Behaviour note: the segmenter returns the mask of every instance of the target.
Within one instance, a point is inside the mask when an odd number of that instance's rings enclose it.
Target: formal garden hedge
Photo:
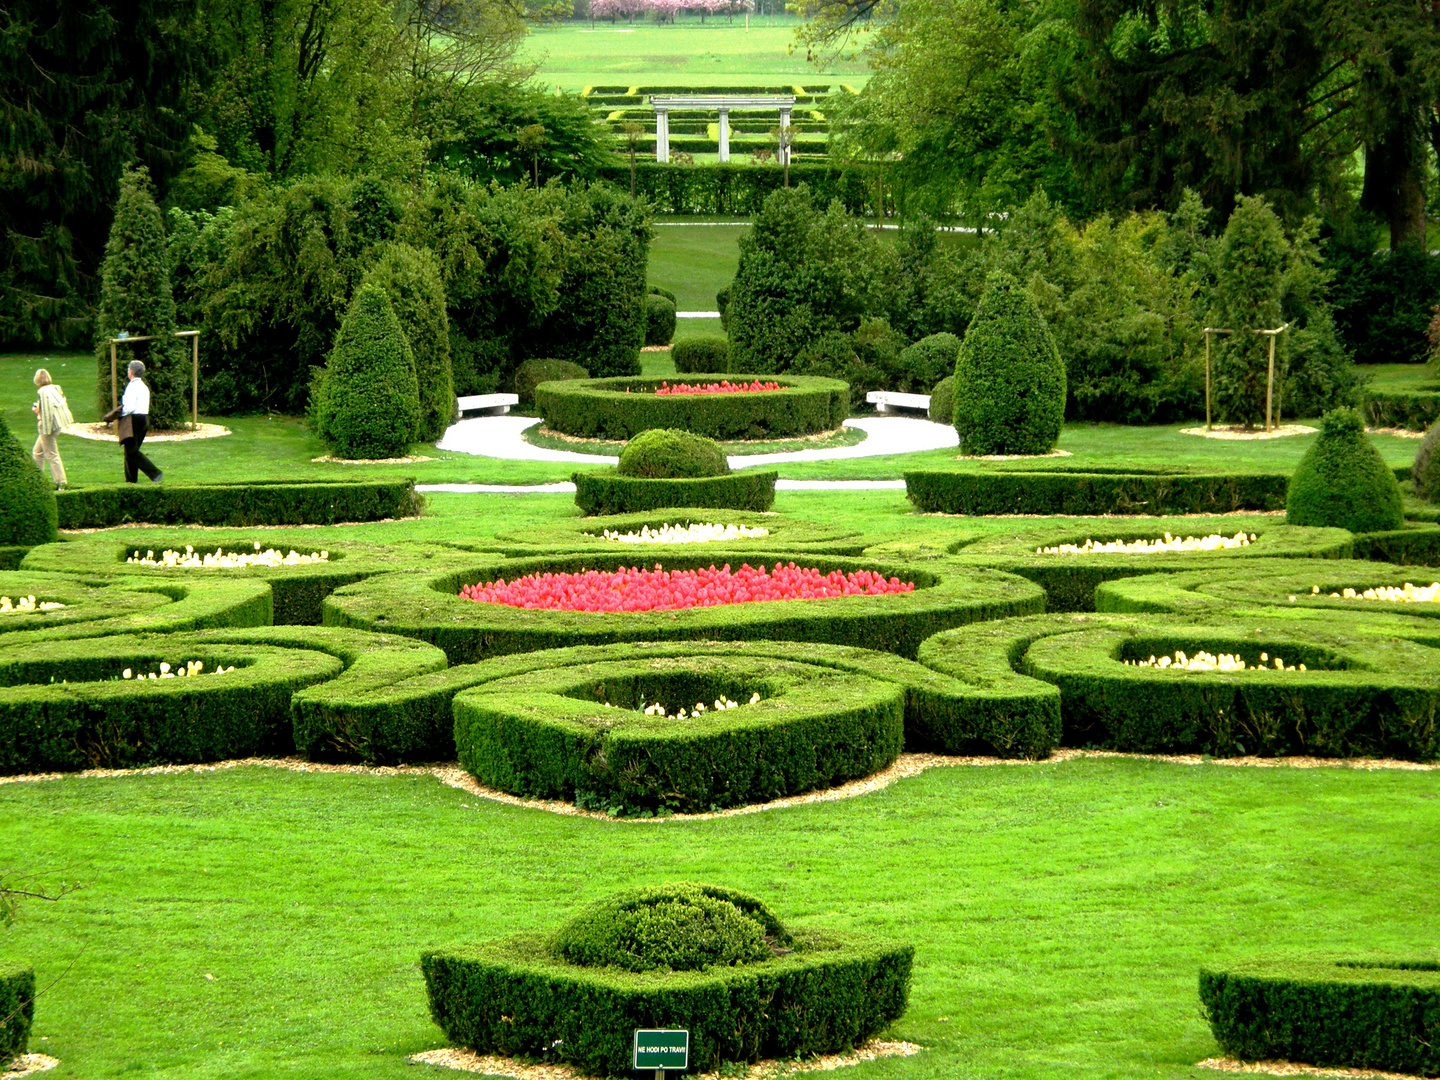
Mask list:
[[[853,645],[914,657],[921,641],[940,630],[980,620],[1041,612],[1045,600],[1039,587],[1021,577],[941,559],[920,567],[885,561],[803,553],[745,552],[732,549],[719,560],[704,552],[676,554],[663,562],[666,570],[704,569],[722,562],[738,568],[742,563],[766,567],[789,561],[827,573],[865,570],[915,583],[914,591],[896,594],[729,604],[678,610],[605,614],[559,610],[533,610],[461,598],[462,587],[503,577],[507,582],[528,574],[615,570],[654,562],[629,553],[554,555],[527,559],[476,561],[467,567],[434,573],[382,575],[338,590],[324,602],[324,623],[415,636],[443,648],[452,664],[471,663],[488,657],[572,645],[630,641],[775,639]]]
[[[1433,660],[1440,633],[1415,620],[1357,616],[1338,627],[1330,612],[1251,610],[1227,623],[1212,614],[1205,622],[1161,615],[1052,615],[950,630],[925,641],[918,656],[923,664],[973,680],[987,679],[1016,703],[1041,708],[1059,698],[1064,744],[1146,753],[1206,753],[1218,756],[1300,754],[1327,757],[1373,756],[1426,761],[1440,755],[1440,677]],[[1173,656],[1177,652],[1240,655],[1250,666],[1278,659],[1299,670],[1194,671],[1135,664],[1151,657]]]
[[[156,581],[125,577],[110,579],[24,571],[0,572],[0,594],[18,605],[20,598],[34,597],[38,609],[32,613],[11,612],[0,615],[0,642],[28,641],[101,636],[114,633],[174,632],[220,627],[270,626],[273,612],[271,589],[259,581]],[[63,603],[63,608],[42,610],[45,603]]]
[[[635,167],[636,193],[652,202],[656,213],[695,215],[753,215],[759,211],[767,196],[786,185],[786,173],[781,167],[760,168],[747,164],[723,164],[694,169],[652,162],[638,162]],[[871,170],[861,165],[842,169],[827,164],[792,162],[788,177],[789,185],[808,184],[818,205],[824,206],[837,199],[852,213],[860,214],[872,205],[875,187]],[[599,176],[628,191],[630,182],[629,165],[600,167]]]
[[[572,519],[520,529],[503,529],[491,540],[449,542],[455,548],[476,552],[498,552],[512,557],[559,552],[627,551],[639,559],[680,550],[712,552],[724,548],[741,548],[751,552],[771,549],[799,552],[823,551],[831,554],[858,556],[868,543],[855,529],[813,523],[776,514],[687,507],[608,516]],[[642,533],[646,528],[654,532],[670,526],[682,529],[703,523],[767,529],[768,536],[692,544],[623,543],[605,536],[608,531],[623,536]]]
[[[1365,390],[1362,407],[1367,423],[1376,428],[1400,428],[1415,431],[1425,431],[1440,419],[1440,386],[1435,389],[1406,391],[1387,391]]]
[[[415,491],[412,477],[380,481],[320,482],[256,482],[229,484],[187,485],[168,482],[153,486],[117,484],[67,488],[56,495],[60,529],[107,528],[125,524],[235,526],[329,524],[372,521],[418,516],[423,506],[423,497]]]
[[[684,339],[674,344],[671,351],[671,358],[677,372],[683,375],[706,373],[722,375],[729,372],[729,347],[727,338],[717,335],[710,335]]]
[[[33,1025],[36,981],[34,970],[28,965],[10,961],[0,962],[0,1069],[27,1052],[29,1036]]]
[[[1356,534],[1354,542],[1354,558],[1406,565],[1433,566],[1440,564],[1440,527],[1433,522],[1412,521],[1398,529]]]
[[[1170,515],[1283,510],[1289,482],[1288,474],[1165,472],[1045,469],[997,469],[984,471],[934,470],[904,472],[908,498],[919,512],[977,516],[1007,514],[1087,516],[1114,515]]]
[[[536,386],[536,405],[550,428],[562,433],[579,437],[627,440],[642,431],[655,428],[681,429],[716,439],[762,439],[806,435],[839,428],[850,413],[849,385],[837,379],[785,375],[764,377],[781,385],[780,390],[716,394],[655,394],[655,390],[674,378],[623,378],[576,380]]]
[[[639,1028],[688,1030],[691,1069],[712,1071],[727,1062],[749,1062],[764,1057],[796,1058],[838,1052],[862,1043],[904,1015],[908,997],[914,947],[850,934],[761,926],[749,935],[763,944],[766,958],[680,970],[670,968],[633,971],[617,964],[587,967],[558,956],[557,939],[533,935],[423,952],[421,960],[432,1016],[451,1043],[487,1053],[533,1058],[546,1054],[594,1075],[631,1076],[633,1032]],[[718,921],[739,938],[757,905],[740,896],[732,915],[683,919],[692,936]],[[636,937],[633,919],[613,933],[627,943]],[[656,898],[672,916],[679,905],[672,894]],[[661,940],[638,955],[648,959],[671,941]],[[703,886],[723,898],[729,893]]]
[[[193,531],[147,531],[143,541],[127,542],[106,536],[95,536],[33,548],[22,565],[25,571],[122,576],[158,582],[192,582],[257,581],[267,584],[273,595],[273,622],[280,624],[319,624],[322,600],[334,589],[378,573],[430,568],[439,564],[464,562],[464,557],[447,548],[407,544],[381,545],[344,542],[332,548],[322,547],[316,534],[214,534],[197,536]],[[125,561],[137,553],[143,558],[161,559],[165,550],[183,551],[200,539],[200,552],[253,553],[256,546],[309,556],[323,550],[329,554],[325,561],[306,564],[219,569],[148,566]]]
[[[1285,1060],[1325,1068],[1345,1068],[1420,1076],[1440,1076],[1440,964],[1434,957],[1360,956],[1277,957],[1202,969],[1199,978],[1199,998],[1216,1040],[1230,1056],[1243,1060]]]
[[[670,507],[711,507],[736,511],[765,512],[773,506],[778,472],[749,469],[718,476],[663,479],[623,476],[614,468],[577,471],[571,476],[576,488],[575,502],[585,515],[616,515],[650,511]]]
[[[260,753],[285,753],[306,744],[311,731],[323,728],[336,742],[341,728],[329,719],[334,703],[445,666],[442,652],[411,639],[310,627],[262,627],[156,635],[120,635],[80,640],[35,641],[29,636],[0,646],[0,774],[208,761]],[[203,662],[203,672],[185,677],[146,678],[167,663],[173,675],[192,661]]]

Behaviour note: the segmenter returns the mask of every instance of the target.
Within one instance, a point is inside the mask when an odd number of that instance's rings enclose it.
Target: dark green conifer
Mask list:
[[[34,546],[58,540],[56,498],[51,483],[35,466],[33,460],[11,432],[4,419],[0,416],[0,546]]]
[[[1302,459],[1290,481],[1287,497],[1287,522],[1291,525],[1342,528],[1358,533],[1400,529],[1403,524],[1402,497],[1396,477],[1367,437],[1361,417],[1354,409],[1342,408],[1325,414],[1320,435]]]
[[[383,288],[371,283],[358,288],[344,317],[318,391],[319,398],[314,413],[318,433],[332,443],[340,457],[352,459],[377,459],[404,456],[417,428],[420,410],[412,349]]]
[[[455,394],[450,352],[449,325],[445,295],[438,262],[433,252],[401,243],[388,244],[365,280],[384,289],[410,345],[414,361],[419,403],[419,423],[416,440],[426,442],[437,440],[443,435],[454,414]]]

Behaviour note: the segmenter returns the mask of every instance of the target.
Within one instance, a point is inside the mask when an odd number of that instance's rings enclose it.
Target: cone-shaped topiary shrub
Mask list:
[[[366,276],[365,282],[378,285],[384,289],[402,329],[405,333],[412,352],[419,400],[419,423],[416,438],[420,441],[434,441],[443,435],[455,412],[455,393],[451,363],[447,307],[438,262],[433,252],[398,243],[386,246],[379,260]]]
[[[131,337],[146,336],[152,340],[117,346],[116,393],[124,393],[128,361],[138,359],[146,365],[145,381],[152,391],[148,419],[150,431],[175,428],[188,422],[191,367],[187,341],[176,338],[176,309],[169,276],[164,221],[151,192],[148,170],[139,166],[124,170],[101,270],[101,297],[96,319],[97,398],[101,414],[111,409],[111,369],[109,340],[123,331]]]
[[[34,546],[53,542],[58,539],[56,498],[50,482],[35,466],[32,460],[12,434],[4,420],[0,416],[0,546]]]
[[[1395,476],[1366,436],[1362,419],[1356,410],[1342,407],[1324,415],[1321,432],[1291,477],[1287,497],[1287,522],[1291,525],[1340,527],[1358,533],[1398,529],[1403,525],[1402,496]]]
[[[931,390],[928,417],[932,422],[948,424],[953,422],[953,406],[954,376],[947,376],[936,384]]]
[[[618,473],[623,476],[663,479],[705,477],[723,475],[730,471],[725,454],[718,444],[713,440],[684,431],[672,429],[651,429],[641,433],[627,442],[619,458]]]
[[[682,374],[703,373],[727,373],[729,369],[729,341],[721,335],[688,338],[674,344],[671,357],[677,372]]]
[[[1421,443],[1413,464],[1412,477],[1416,496],[1430,502],[1440,502],[1440,421],[1437,421],[1429,430]]]
[[[965,454],[1044,454],[1054,448],[1062,428],[1066,396],[1066,371],[1053,338],[1033,300],[1011,275],[999,271],[991,275],[962,344],[956,362],[952,417]]]
[[[646,321],[645,342],[646,346],[665,345],[670,343],[675,333],[677,317],[675,303],[667,297],[653,292],[645,296],[645,311]]]
[[[514,390],[523,406],[533,405],[535,388],[540,382],[585,379],[589,377],[589,371],[581,365],[569,361],[550,358],[533,358],[521,363],[514,373]]]
[[[587,908],[559,929],[549,943],[555,957],[583,967],[615,967],[634,972],[657,970],[688,971],[765,960],[774,955],[771,944],[783,948],[791,939],[777,918],[762,902],[745,894],[706,884],[675,883],[620,892]]]
[[[372,459],[403,456],[418,425],[419,401],[412,350],[383,288],[370,283],[357,289],[344,318],[319,387],[313,420],[320,435],[335,446],[337,453],[344,458]]]

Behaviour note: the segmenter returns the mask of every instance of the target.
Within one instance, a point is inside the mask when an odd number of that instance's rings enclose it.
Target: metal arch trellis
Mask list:
[[[175,338],[191,338],[192,377],[192,411],[191,430],[198,428],[198,346],[199,330],[174,331]],[[109,339],[110,355],[110,365],[111,401],[112,409],[119,404],[118,385],[117,344],[130,343],[153,340],[154,335],[113,337]]]
[[[1266,402],[1266,432],[1270,432],[1279,424],[1280,414],[1279,403],[1275,401],[1274,386],[1276,339],[1291,326],[1290,321],[1274,329],[1252,329],[1250,333],[1269,337],[1269,345]],[[1212,429],[1211,337],[1216,334],[1229,335],[1235,331],[1225,328],[1205,327],[1202,332],[1205,337],[1205,383],[1206,405],[1206,432]]]

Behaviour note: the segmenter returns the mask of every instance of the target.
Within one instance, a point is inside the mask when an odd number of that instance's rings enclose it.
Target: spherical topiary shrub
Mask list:
[[[23,547],[50,543],[58,538],[57,526],[58,520],[56,498],[50,481],[39,471],[0,416],[0,547],[12,546]]]
[[[1366,436],[1363,422],[1357,411],[1345,407],[1325,414],[1320,435],[1306,453],[1291,478],[1287,496],[1287,521],[1294,525],[1339,527],[1358,533],[1400,529],[1403,524],[1402,497],[1396,477]]]
[[[1430,502],[1440,502],[1440,421],[1437,421],[1429,430],[1422,441],[1413,464],[1412,477],[1416,496]]]
[[[652,429],[641,433],[627,442],[619,458],[618,473],[623,476],[657,479],[670,479],[718,476],[730,472],[725,453],[714,440],[679,430],[669,429]]]
[[[314,417],[318,433],[334,445],[340,457],[355,459],[374,459],[402,456],[418,432],[420,410],[413,352],[384,290],[375,284],[362,285],[351,300],[319,387]]]
[[[684,374],[701,373],[727,373],[729,369],[729,352],[728,339],[722,336],[705,336],[688,339],[675,343],[672,349],[672,360],[678,373]]]
[[[948,376],[940,380],[931,390],[931,398],[928,410],[928,418],[933,422],[945,424],[953,423],[953,406],[954,376]]]
[[[952,334],[942,332],[925,337],[904,348],[898,358],[903,381],[907,384],[891,388],[896,390],[921,392],[953,374],[961,343],[959,338]]]
[[[999,271],[992,274],[959,351],[954,381],[953,418],[965,454],[1044,454],[1054,448],[1063,425],[1066,391],[1066,371],[1052,336],[1033,300],[1014,277]]]
[[[673,301],[662,295],[651,293],[645,297],[645,313],[646,321],[645,344],[649,346],[669,344],[673,338],[676,326],[676,308]]]
[[[678,299],[676,294],[672,291],[663,287],[653,284],[648,286],[647,293],[660,296],[669,300],[672,305],[678,305]]]
[[[589,378],[589,373],[586,368],[574,362],[549,358],[535,358],[524,361],[516,370],[514,376],[514,388],[522,406],[533,405],[535,387],[542,382]]]

